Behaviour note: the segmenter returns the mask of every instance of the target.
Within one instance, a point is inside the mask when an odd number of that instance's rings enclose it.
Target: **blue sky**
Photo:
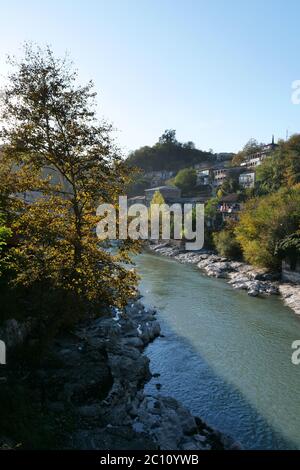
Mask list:
[[[7,70],[6,53],[19,55],[22,42],[31,40],[41,44],[50,43],[58,56],[68,49],[79,71],[82,82],[93,78],[98,92],[99,112],[117,127],[117,140],[125,153],[142,145],[152,145],[167,127],[176,129],[178,139],[184,141],[193,140],[199,148],[217,151],[238,151],[251,136],[267,143],[274,132],[276,138],[285,138],[287,128],[290,134],[300,131],[300,107],[291,103],[291,82],[300,78],[300,37],[299,30],[300,2],[295,0],[73,0],[0,0],[1,11],[0,44],[0,81]]]

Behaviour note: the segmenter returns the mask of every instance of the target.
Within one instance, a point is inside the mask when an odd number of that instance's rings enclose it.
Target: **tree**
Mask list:
[[[300,259],[300,228],[298,231],[287,236],[278,242],[275,253],[277,255],[281,258],[288,258],[292,268],[296,268],[298,260]]]
[[[162,222],[162,220],[164,212],[165,214],[163,205],[165,204],[165,201],[163,196],[159,190],[156,190],[154,194],[151,201],[149,215],[149,228],[151,232],[151,225],[153,220],[152,217],[155,219],[158,215],[159,220],[158,224],[159,224],[158,232],[159,238],[160,240],[162,237],[162,233],[163,229]],[[154,205],[162,206],[163,207],[157,208],[159,207],[151,207]],[[170,219],[170,223],[172,223],[171,221]]]
[[[215,247],[220,255],[226,257],[233,259],[240,258],[241,256],[241,247],[236,238],[234,232],[234,226],[228,225],[225,229],[218,232],[213,232],[213,240]]]
[[[283,184],[284,178],[283,160],[282,159],[279,152],[275,152],[275,154],[265,159],[257,168],[256,172],[256,176],[255,191],[257,195],[265,195],[274,192],[278,191]]]
[[[176,136],[176,131],[173,129],[168,129],[170,130],[165,130],[165,131],[159,139],[159,143],[162,144],[175,144],[177,143]]]
[[[128,249],[136,247],[125,240],[114,255],[98,242],[95,231],[97,221],[96,208],[101,203],[113,203],[117,208],[118,198],[130,180],[131,171],[123,162],[113,142],[111,135],[112,125],[96,120],[95,95],[92,82],[82,86],[77,84],[77,74],[67,59],[56,59],[48,46],[45,50],[26,45],[22,62],[11,59],[10,63],[14,68],[10,74],[7,87],[2,91],[2,119],[4,123],[1,134],[4,145],[0,163],[0,181],[4,180],[9,168],[9,182],[1,193],[1,198],[6,201],[6,209],[9,214],[11,229],[19,235],[19,244],[10,250],[13,255],[11,265],[15,273],[14,283],[30,286],[36,283],[48,283],[52,286],[73,293],[81,299],[109,304],[123,305],[134,292],[136,277],[132,271],[125,268],[123,263],[129,263]],[[28,205],[20,196],[20,192],[32,198]]]
[[[219,202],[218,198],[210,198],[207,202],[205,206],[205,217],[208,218],[214,219],[216,216],[219,203]]]
[[[219,202],[218,198],[215,197],[208,200],[205,205],[205,246],[211,248],[213,247],[213,243],[212,232],[219,229],[222,225],[223,221],[222,220],[222,216],[218,210]]]
[[[0,258],[6,246],[9,239],[12,235],[12,233],[11,231],[5,224],[3,215],[0,212]],[[0,276],[1,274],[1,269],[0,271]]]
[[[215,232],[213,235],[213,240],[218,253],[222,256],[233,259],[240,258],[241,254],[241,248],[234,235],[231,231],[227,230],[222,230],[219,232]]]
[[[183,148],[193,150],[195,150],[196,146],[195,146],[194,142],[190,141],[187,142],[182,144]]]
[[[186,168],[181,170],[177,173],[177,174],[174,181],[175,185],[183,191],[185,192],[191,190],[195,188],[197,183],[197,176],[196,171],[192,168]]]
[[[165,203],[164,197],[163,196],[159,190],[155,191],[155,192],[151,201],[151,205],[154,204],[156,204],[161,205]]]
[[[174,130],[165,131],[165,132],[153,146],[144,146],[130,153],[127,159],[127,164],[131,167],[136,167],[148,172],[165,170],[174,171],[184,168],[189,167],[201,162],[211,162],[215,157],[212,153],[198,150],[192,142],[182,143],[177,141],[175,135],[176,135]]]
[[[279,242],[287,236],[299,229],[300,225],[300,185],[297,185],[292,188],[283,188],[277,192],[266,196],[249,200],[245,205],[240,215],[240,219],[235,230],[236,237],[242,248],[244,258],[250,263],[255,265],[272,269],[278,269],[280,265],[280,258],[277,252],[277,246]]]
[[[145,189],[150,188],[151,186],[151,180],[150,178],[146,178],[143,176],[137,175],[137,178],[131,183],[127,189],[127,197],[131,197],[143,194]]]
[[[256,194],[261,195],[268,194],[277,191],[282,187],[291,187],[300,182],[300,134],[295,134],[286,141],[280,141],[277,148],[272,155],[265,159],[256,171]]]
[[[295,134],[290,137],[288,141],[284,142],[284,141],[281,142],[278,150],[279,158],[283,159],[284,175],[284,184],[288,186],[292,186],[300,182],[300,134]]]
[[[235,193],[240,190],[239,180],[238,177],[238,173],[230,171],[229,171],[228,175],[225,180],[219,188],[217,193],[219,198],[224,197],[222,196],[234,193]]]

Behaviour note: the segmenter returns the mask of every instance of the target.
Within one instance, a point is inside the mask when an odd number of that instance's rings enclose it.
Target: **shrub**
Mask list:
[[[186,168],[179,171],[175,178],[175,185],[179,188],[184,192],[188,191],[196,187],[197,181],[197,175],[195,170],[191,168]]]
[[[241,257],[241,247],[235,236],[234,232],[230,229],[225,229],[221,231],[213,233],[213,240],[215,247],[220,255],[226,257],[235,259]]]
[[[288,189],[282,189],[275,193],[262,197],[249,200],[245,205],[243,210],[240,215],[240,219],[235,230],[236,237],[242,248],[244,258],[251,264],[272,269],[279,269],[281,260],[277,252],[277,247],[279,242],[292,233],[298,230],[300,225],[300,184]]]

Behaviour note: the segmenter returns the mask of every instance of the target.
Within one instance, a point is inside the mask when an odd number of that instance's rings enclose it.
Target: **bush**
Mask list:
[[[249,200],[245,205],[243,210],[240,215],[240,219],[235,230],[236,237],[240,244],[245,258],[251,264],[272,269],[277,269],[280,267],[281,259],[277,252],[278,243],[286,237],[299,229],[300,223],[300,184],[288,189],[282,189],[276,193],[271,194],[266,196]]]
[[[196,187],[197,181],[197,175],[195,170],[191,168],[186,168],[179,171],[175,178],[175,185],[179,188],[184,192],[192,189]]]
[[[216,249],[218,253],[222,256],[235,259],[241,257],[241,247],[234,234],[232,230],[228,229],[221,230],[223,231],[213,233],[213,241]]]

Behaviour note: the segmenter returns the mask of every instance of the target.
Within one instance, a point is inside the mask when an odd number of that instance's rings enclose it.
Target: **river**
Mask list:
[[[146,385],[146,391],[155,394],[159,393],[172,396],[186,405],[192,413],[201,417],[210,425],[231,436],[247,449],[300,449],[300,367],[291,363],[291,343],[296,339],[300,339],[300,319],[275,296],[265,299],[249,297],[245,292],[235,290],[223,280],[211,278],[204,275],[194,266],[180,264],[173,260],[150,254],[141,254],[136,259],[137,269],[141,276],[140,289],[146,305],[156,307],[164,336],[154,341],[145,351],[151,362],[151,372],[162,374]]]

